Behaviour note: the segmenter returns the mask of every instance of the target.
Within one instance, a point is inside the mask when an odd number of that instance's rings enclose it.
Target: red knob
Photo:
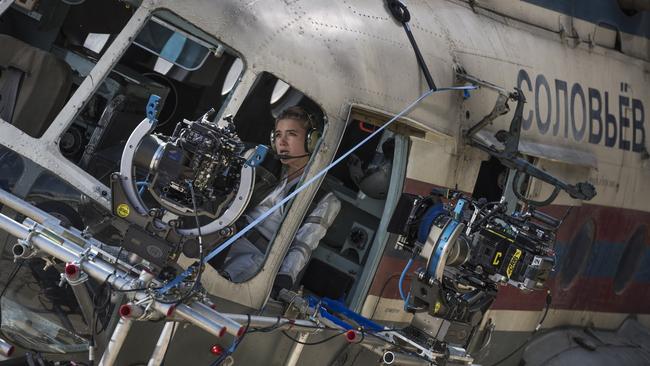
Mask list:
[[[345,333],[346,339],[349,342],[354,342],[356,339],[357,335],[356,331],[352,330],[349,330]]]
[[[64,270],[67,277],[71,278],[75,278],[78,276],[79,272],[79,268],[76,264],[72,263],[69,263],[65,265],[65,270]]]
[[[210,348],[210,352],[215,356],[219,356],[223,354],[224,350],[220,345],[216,344]]]
[[[130,305],[126,304],[124,304],[120,306],[119,311],[120,316],[124,318],[128,318],[132,314],[132,310]]]

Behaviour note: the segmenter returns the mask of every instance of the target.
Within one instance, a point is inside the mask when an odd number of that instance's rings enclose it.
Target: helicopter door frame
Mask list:
[[[419,128],[420,124],[409,118],[401,118],[388,128],[395,133],[395,145],[389,189],[386,197],[382,216],[364,266],[360,277],[353,288],[352,295],[350,299],[350,309],[360,312],[365,304],[371,286],[389,240],[387,229],[391,216],[403,191],[410,149],[410,136],[424,136],[425,132]],[[352,104],[347,119],[348,123],[353,119],[361,117],[369,123],[380,125],[391,119],[392,114],[382,110],[364,105]]]

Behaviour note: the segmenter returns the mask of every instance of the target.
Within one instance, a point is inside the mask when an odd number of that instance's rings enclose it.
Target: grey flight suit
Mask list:
[[[309,213],[298,230],[286,255],[281,265],[278,275],[288,275],[295,284],[298,275],[308,262],[312,252],[324,236],[340,210],[341,204],[334,194],[330,192],[320,199],[316,206]],[[284,216],[286,208],[282,206],[257,225],[252,231],[258,231],[252,235],[245,235],[237,240],[232,246],[225,261],[223,269],[233,282],[243,282],[253,277],[261,268],[265,258],[266,248],[278,229]],[[287,196],[299,181],[299,177],[289,182],[284,179],[280,181],[274,190],[255,207],[249,209],[244,216],[247,223],[252,222]]]

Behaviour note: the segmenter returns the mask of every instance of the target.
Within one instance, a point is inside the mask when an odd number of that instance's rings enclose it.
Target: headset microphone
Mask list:
[[[293,156],[282,154],[274,154],[274,158],[278,160],[282,159],[283,160],[295,159],[305,157],[311,155],[309,154],[305,154],[301,155]]]

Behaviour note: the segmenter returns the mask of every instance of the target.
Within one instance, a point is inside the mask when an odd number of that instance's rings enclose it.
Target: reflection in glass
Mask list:
[[[2,314],[2,330],[3,334],[22,347],[28,349],[35,350],[40,352],[57,353],[82,352],[87,350],[88,345],[86,340],[78,336],[72,332],[19,304],[9,299],[6,296],[1,298]]]
[[[10,190],[16,183],[22,174],[24,167],[23,160],[18,154],[3,146],[0,146],[0,188],[7,190]]]
[[[190,38],[183,33],[168,25],[156,18],[152,18],[143,28],[135,40],[135,44],[155,54],[172,63],[190,71],[198,69],[206,59],[210,51],[207,47]]]

